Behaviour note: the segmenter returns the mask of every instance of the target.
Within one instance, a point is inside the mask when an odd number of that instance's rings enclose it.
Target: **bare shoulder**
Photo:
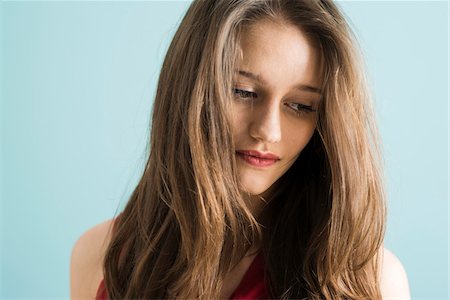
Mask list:
[[[408,280],[406,272],[402,264],[398,258],[390,251],[383,247],[380,252],[381,266],[381,291],[383,300],[403,300],[410,299],[410,293]]]
[[[106,249],[110,241],[112,225],[114,219],[109,219],[92,227],[82,234],[75,243],[72,249],[70,264],[70,295],[71,299],[93,299],[95,298],[98,286],[103,276],[102,264]]]

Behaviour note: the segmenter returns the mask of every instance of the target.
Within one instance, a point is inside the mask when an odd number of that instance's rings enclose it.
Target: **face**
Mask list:
[[[251,195],[263,195],[290,168],[314,134],[317,109],[321,97],[319,89],[319,64],[317,51],[302,31],[293,25],[275,23],[271,21],[265,20],[256,22],[244,30],[241,41],[242,58],[237,65],[234,82],[234,98],[232,102],[233,131],[235,143],[236,157],[240,183],[244,191]],[[260,157],[269,154],[269,158]]]

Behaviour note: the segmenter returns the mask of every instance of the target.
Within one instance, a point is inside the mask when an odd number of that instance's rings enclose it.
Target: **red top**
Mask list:
[[[230,299],[267,299],[269,298],[264,281],[264,260],[261,251],[255,258],[244,275],[240,283],[237,288],[230,297]],[[108,299],[107,291],[103,279],[102,279],[99,286],[95,300],[104,300]]]

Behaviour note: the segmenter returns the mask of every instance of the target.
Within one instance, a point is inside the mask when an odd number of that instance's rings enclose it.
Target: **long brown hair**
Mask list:
[[[162,66],[152,113],[150,150],[144,173],[119,218],[115,222],[113,235],[104,260],[104,275],[109,297],[113,299],[162,298],[219,298],[224,277],[242,258],[251,246],[259,245],[265,255],[268,290],[273,298],[346,299],[380,299],[377,252],[382,245],[385,225],[385,210],[379,141],[360,53],[351,31],[338,7],[330,0],[199,0],[192,3],[173,38]],[[323,64],[322,83],[323,94],[315,133],[294,164],[277,182],[277,192],[273,194],[265,211],[270,213],[267,223],[261,226],[247,207],[240,192],[229,112],[235,66],[240,53],[239,40],[244,28],[264,18],[283,21],[295,25],[317,43]]]

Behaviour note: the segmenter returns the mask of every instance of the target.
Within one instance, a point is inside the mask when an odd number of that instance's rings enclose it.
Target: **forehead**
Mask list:
[[[281,77],[285,80],[305,80],[312,84],[319,85],[321,66],[320,52],[313,39],[306,34],[300,27],[284,21],[275,21],[268,19],[262,19],[247,25],[242,28],[239,43],[241,53],[238,59],[238,68],[249,69],[265,78],[276,76]]]

